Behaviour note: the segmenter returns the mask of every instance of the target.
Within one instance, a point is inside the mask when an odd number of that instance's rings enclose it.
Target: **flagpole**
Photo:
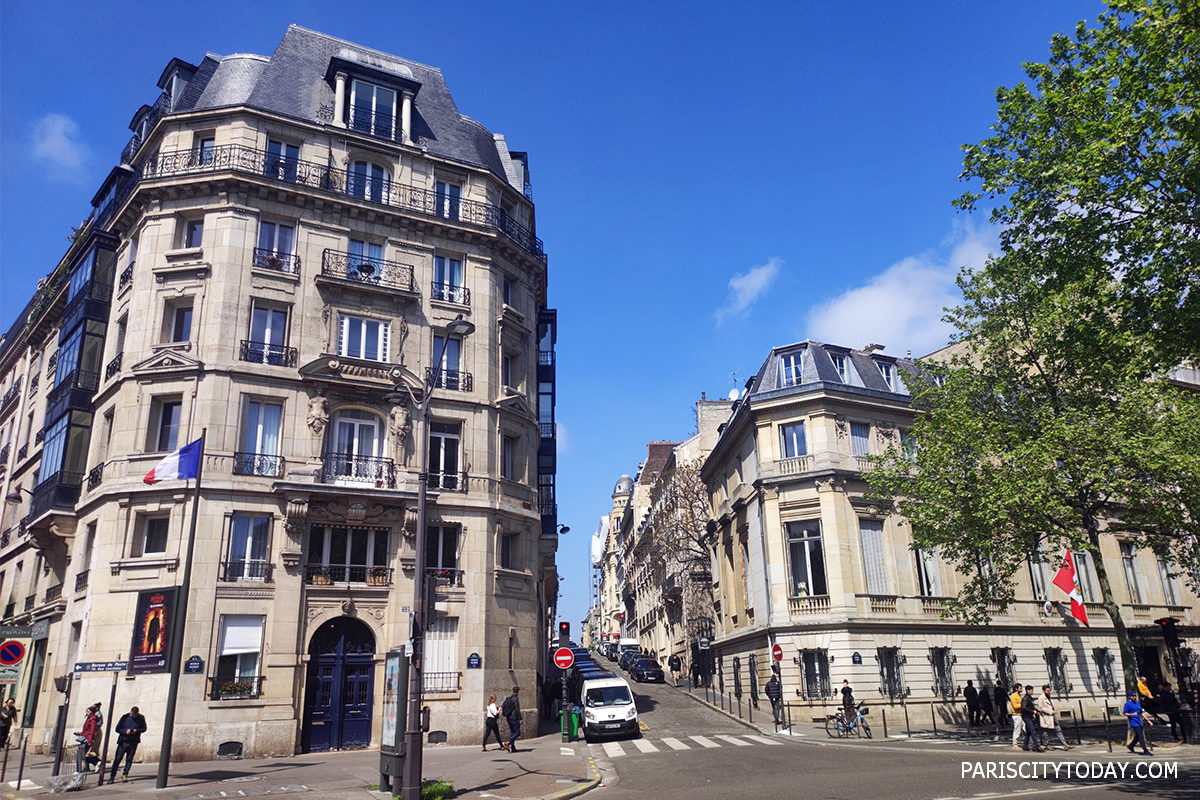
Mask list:
[[[181,673],[183,647],[191,579],[202,477],[206,433],[207,429],[203,427],[200,439],[200,449],[192,511],[181,585],[176,604],[177,624],[169,623],[171,632],[169,665],[170,669],[170,681],[163,727],[162,745],[159,759],[156,788],[162,789],[167,787],[178,691]]]

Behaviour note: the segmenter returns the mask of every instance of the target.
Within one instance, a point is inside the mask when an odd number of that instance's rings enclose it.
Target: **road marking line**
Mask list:
[[[644,753],[659,752],[658,748],[649,742],[643,739],[633,740],[633,744],[637,747],[637,749]]]
[[[607,742],[602,745],[606,753],[610,757],[616,757],[626,755],[620,744],[616,742]]]
[[[753,746],[748,742],[743,741],[733,736],[727,735],[718,735],[714,738],[718,738],[738,746]]]
[[[757,743],[776,746],[781,746],[782,742],[777,741],[766,736],[758,735],[745,735],[744,738]]]
[[[573,748],[567,747],[561,747],[560,749],[561,755],[568,756],[576,755]]]
[[[719,748],[720,745],[702,736],[690,736],[689,738],[706,748]]]
[[[665,737],[661,741],[666,744],[671,748],[675,750],[688,750],[692,748],[675,738]]]

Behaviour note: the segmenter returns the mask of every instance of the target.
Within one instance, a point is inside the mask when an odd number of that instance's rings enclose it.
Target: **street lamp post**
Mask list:
[[[422,771],[422,730],[421,705],[423,682],[423,643],[428,611],[425,606],[425,526],[428,485],[428,448],[430,417],[429,408],[433,389],[437,386],[442,370],[442,363],[450,335],[465,337],[475,332],[475,325],[460,314],[446,326],[446,334],[433,368],[425,381],[421,401],[417,401],[410,386],[403,384],[421,420],[419,459],[413,602],[407,717],[404,738],[402,777],[402,800],[420,800]]]

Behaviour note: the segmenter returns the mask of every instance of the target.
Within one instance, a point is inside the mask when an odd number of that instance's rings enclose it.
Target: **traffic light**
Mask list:
[[[1164,641],[1168,648],[1174,649],[1179,647],[1180,641],[1176,627],[1177,620],[1172,617],[1165,617],[1155,620],[1155,623],[1161,627]]]
[[[564,647],[568,646],[570,641],[570,623],[565,621],[559,623],[559,646]]]

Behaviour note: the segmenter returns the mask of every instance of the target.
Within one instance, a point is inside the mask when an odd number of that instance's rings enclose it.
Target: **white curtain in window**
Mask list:
[[[935,597],[940,597],[942,593],[941,589],[940,574],[935,548],[917,550],[917,559],[921,591],[924,596]]]
[[[883,536],[883,522],[878,520],[859,520],[860,527],[867,589],[868,593],[874,595],[888,595],[888,587]]]
[[[246,653],[259,653],[261,648],[264,617],[247,615],[230,615],[222,618],[222,626],[220,650],[219,656],[236,655]]]

